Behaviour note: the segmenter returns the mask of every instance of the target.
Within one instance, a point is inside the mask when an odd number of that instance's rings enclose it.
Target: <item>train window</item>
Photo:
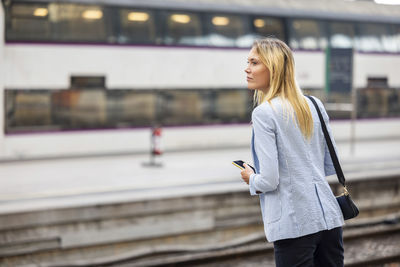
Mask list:
[[[393,25],[394,39],[397,44],[397,52],[400,52],[400,25]]]
[[[353,46],[354,41],[355,33],[354,25],[350,23],[332,22],[330,24],[329,22],[330,42],[331,47],[336,48],[352,48]]]
[[[157,108],[156,104],[158,97],[154,90],[109,90],[107,93],[107,126],[118,128],[124,127],[141,126],[150,126],[156,123],[156,116]]]
[[[51,102],[51,95],[48,91],[36,90],[32,91],[28,90],[5,90],[6,118],[5,129],[6,133],[29,131],[48,130],[54,128],[51,124],[52,117]]]
[[[250,112],[248,108],[250,99],[246,90],[208,90],[204,89],[196,90],[113,90],[91,89],[70,89],[66,90],[5,90],[5,104],[6,118],[5,129],[6,133],[36,132],[52,130],[65,130],[115,128],[150,126],[156,124],[167,125],[184,125],[216,123],[245,122],[249,120]]]
[[[54,123],[58,124],[65,129],[79,129],[102,128],[106,128],[107,110],[107,104],[106,91],[102,89],[71,89],[69,90],[64,90],[57,92],[53,92],[52,97],[53,112],[52,112]]]
[[[253,25],[253,29],[256,35],[264,37],[271,36],[273,36],[281,40],[285,41],[285,33],[283,21],[281,19],[268,17],[255,17],[252,19]]]
[[[324,23],[312,20],[300,19],[294,19],[290,21],[290,27],[291,36],[289,41],[290,45],[293,49],[308,49],[310,50],[323,49],[327,46],[326,32],[324,28]]]
[[[51,19],[52,11],[47,4],[24,4],[16,3],[12,4],[10,8],[6,10],[7,14],[8,21],[6,23],[6,40],[51,40]]]
[[[156,43],[156,37],[155,16],[154,12],[150,10],[119,9],[120,30],[118,38],[118,43]]]
[[[76,89],[87,89],[92,88],[94,89],[105,88],[106,80],[105,76],[76,76],[72,75],[70,78],[70,87]]]
[[[59,3],[61,4],[51,4],[52,14],[50,19],[56,26],[56,30],[55,32],[57,40],[62,41],[93,42],[107,42],[106,21],[106,10],[104,7],[96,5],[80,5]]]
[[[218,118],[224,122],[243,122],[249,120],[249,112],[248,108],[252,105],[249,102],[250,97],[248,96],[249,92],[246,90],[231,90],[228,89],[224,90],[220,90],[216,93],[215,106],[215,112]]]
[[[197,90],[169,90],[164,93],[162,108],[163,109],[162,116],[160,119],[163,125],[174,125],[197,124],[201,124],[203,117],[203,104],[201,91]]]
[[[359,26],[359,35],[356,40],[356,45],[358,50],[366,52],[398,52],[398,46],[395,35],[394,36],[393,28],[388,25],[383,24],[361,23],[357,26]]]
[[[248,22],[245,18],[237,15],[215,14],[206,14],[206,26],[208,33],[208,42],[211,46],[242,47],[249,47],[253,44],[254,37],[250,34]]]
[[[205,45],[200,16],[197,14],[185,12],[166,12],[166,35],[163,41],[167,44],[172,44],[195,45]]]

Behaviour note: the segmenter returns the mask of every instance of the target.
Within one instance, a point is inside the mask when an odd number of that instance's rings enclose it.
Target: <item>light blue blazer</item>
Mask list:
[[[294,238],[341,226],[345,223],[339,206],[327,182],[326,177],[335,173],[334,168],[315,108],[310,100],[306,98],[310,107],[314,123],[314,132],[311,140],[306,140],[303,136],[295,121],[287,112],[291,105],[286,101],[277,97],[271,100],[271,104],[267,102],[259,105],[252,112],[253,131],[251,145],[253,159],[256,172],[250,176],[249,185],[251,195],[259,195],[265,233],[268,241],[272,242],[283,239]],[[329,132],[332,137],[328,116],[320,100],[316,99],[322,113]],[[333,141],[335,149],[337,144]]]

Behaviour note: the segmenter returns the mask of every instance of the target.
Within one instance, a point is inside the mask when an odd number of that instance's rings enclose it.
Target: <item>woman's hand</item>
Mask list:
[[[254,173],[254,171],[245,163],[242,165],[246,168],[245,169],[241,171],[241,175],[243,180],[248,184],[249,184],[249,181],[250,175]]]

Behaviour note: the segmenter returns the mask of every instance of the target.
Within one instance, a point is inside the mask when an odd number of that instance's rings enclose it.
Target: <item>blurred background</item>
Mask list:
[[[159,266],[163,265],[252,266],[273,266],[272,245],[265,242],[258,198],[251,197],[231,161],[239,159],[252,162],[250,152],[252,93],[246,89],[245,70],[248,54],[254,39],[265,36],[274,36],[286,42],[294,50],[297,81],[305,93],[320,97],[327,109],[350,191],[362,210],[359,217],[347,223],[345,230],[346,266],[384,265],[400,266],[400,178],[400,4],[395,1],[291,0],[227,0],[223,1],[201,0],[2,0],[0,11],[0,179],[0,266]],[[340,194],[340,187],[335,176],[328,178],[334,192]]]

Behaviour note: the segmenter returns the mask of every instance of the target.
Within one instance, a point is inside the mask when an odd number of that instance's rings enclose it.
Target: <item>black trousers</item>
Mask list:
[[[279,240],[274,242],[274,249],[276,266],[279,267],[311,266],[320,267],[344,267],[344,253],[342,235],[342,227],[338,227],[330,230],[327,230],[312,234],[296,238]]]

